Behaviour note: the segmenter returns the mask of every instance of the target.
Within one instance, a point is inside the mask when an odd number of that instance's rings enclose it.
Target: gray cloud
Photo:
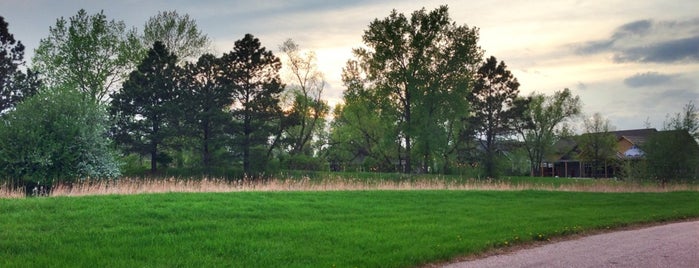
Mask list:
[[[595,54],[608,51],[613,48],[614,40],[600,40],[598,41],[591,41],[581,44],[575,46],[575,52],[584,55]]]
[[[641,20],[628,23],[616,28],[609,39],[595,40],[573,45],[573,49],[578,54],[585,55],[601,53],[612,53],[615,62],[669,63],[680,62],[699,62],[699,18],[682,21],[663,21]]]
[[[583,91],[587,89],[588,87],[585,83],[581,82],[578,82],[577,87],[577,89]]]
[[[652,86],[664,84],[672,81],[677,75],[671,75],[661,74],[657,72],[647,72],[645,73],[638,73],[628,78],[624,79],[624,84],[630,87],[634,88]]]
[[[699,94],[696,90],[688,89],[674,89],[672,90],[667,90],[659,93],[658,98],[662,100],[666,100],[672,103],[678,104],[685,103],[699,99]]]
[[[691,80],[682,78],[683,77],[677,74],[677,77],[673,77],[668,81],[663,84],[662,88],[652,88],[646,91],[647,93],[643,99],[643,107],[658,107],[664,113],[678,109],[678,105],[690,101],[695,101],[699,100],[699,91],[696,90],[696,82]]]
[[[699,35],[693,37],[667,41],[643,47],[635,47],[619,51],[615,54],[614,59],[615,62],[644,62],[669,63],[681,61],[699,61]]]
[[[640,20],[636,21],[622,25],[622,26],[618,27],[612,37],[613,40],[623,38],[628,36],[637,35],[644,35],[650,31],[652,24],[652,20]]]

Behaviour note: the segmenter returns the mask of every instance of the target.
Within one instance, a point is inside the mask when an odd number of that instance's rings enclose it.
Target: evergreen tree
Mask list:
[[[472,125],[478,138],[485,140],[482,143],[484,150],[483,162],[486,177],[497,177],[496,162],[498,139],[510,134],[514,131],[516,120],[522,117],[527,104],[525,100],[521,99],[518,100],[519,84],[513,74],[508,70],[504,62],[498,63],[496,58],[491,55],[481,66],[478,70],[476,82],[471,97],[472,110],[474,114],[472,118]]]
[[[197,147],[201,154],[201,163],[204,169],[208,171],[215,162],[213,158],[214,151],[224,147],[225,128],[230,124],[230,117],[227,111],[233,100],[233,88],[224,82],[221,60],[210,54],[203,54],[195,64],[189,63],[185,66],[183,85],[184,91],[180,103],[182,110],[187,111],[184,116],[188,131],[199,142]]]
[[[177,101],[181,94],[177,81],[180,71],[177,65],[177,57],[168,51],[162,43],[156,42],[136,70],[132,72],[124,83],[121,91],[111,95],[111,102],[110,113],[116,122],[115,137],[117,142],[125,146],[127,150],[144,155],[150,155],[152,173],[157,172],[157,162],[166,156],[159,154],[166,138],[173,136],[174,129],[183,111],[177,106]]]
[[[36,73],[29,70],[25,72],[20,68],[25,65],[24,58],[24,46],[21,41],[15,40],[13,35],[9,31],[7,22],[0,15],[0,113],[6,112],[24,99],[36,93],[40,86]]]
[[[232,134],[235,140],[235,148],[239,148],[242,152],[243,168],[246,174],[251,175],[262,170],[268,159],[271,145],[269,139],[275,132],[277,121],[282,113],[279,103],[279,96],[284,87],[279,76],[281,65],[280,60],[264,47],[262,47],[260,41],[251,34],[246,34],[243,39],[236,41],[232,51],[223,55],[222,60],[226,82],[232,86],[235,98],[235,108],[232,112],[233,121]],[[252,166],[253,161],[256,166]]]

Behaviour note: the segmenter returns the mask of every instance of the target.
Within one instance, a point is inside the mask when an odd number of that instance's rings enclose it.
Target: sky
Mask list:
[[[662,128],[667,115],[678,113],[690,100],[699,105],[699,0],[662,0],[538,1],[534,0],[522,1],[499,0],[483,1],[459,0],[425,1],[367,0],[350,1],[340,0],[264,0],[250,1],[228,0],[173,1],[157,0],[146,1],[138,0],[1,0],[0,13],[9,24],[9,31],[28,48],[25,57],[30,59],[40,39],[48,37],[49,27],[55,25],[57,18],[74,16],[81,7],[91,15],[103,10],[108,19],[121,20],[140,31],[148,18],[163,10],[175,10],[196,20],[200,29],[213,40],[213,52],[218,55],[232,50],[234,42],[249,32],[258,38],[266,48],[275,52],[285,39],[291,38],[303,49],[316,51],[319,69],[324,73],[327,84],[325,97],[331,105],[340,102],[343,90],[340,75],[346,61],[353,57],[351,49],[363,46],[361,36],[372,20],[386,18],[393,9],[407,15],[424,7],[429,10],[448,4],[450,17],[456,24],[479,28],[480,36],[479,44],[486,57],[493,56],[506,63],[520,83],[520,93],[525,96],[534,92],[549,94],[567,87],[582,99],[585,116],[600,112],[617,130],[650,127]]]

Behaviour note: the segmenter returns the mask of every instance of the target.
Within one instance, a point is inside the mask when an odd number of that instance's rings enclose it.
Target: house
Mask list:
[[[616,131],[608,132],[615,136],[616,141],[615,156],[611,157],[610,161],[604,163],[604,168],[597,170],[593,169],[592,163],[588,163],[581,160],[581,149],[578,145],[578,141],[581,136],[568,137],[560,139],[554,146],[552,153],[548,155],[539,170],[531,173],[541,176],[576,177],[602,177],[606,178],[613,177],[618,173],[618,161],[632,161],[643,159],[645,154],[641,148],[644,143],[653,135],[659,132],[653,128],[646,129],[640,129]]]

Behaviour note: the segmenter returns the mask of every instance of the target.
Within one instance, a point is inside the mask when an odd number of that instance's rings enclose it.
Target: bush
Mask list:
[[[619,169],[619,176],[622,180],[629,181],[641,182],[647,180],[649,177],[649,173],[648,168],[647,161],[643,159],[634,159],[628,160],[622,162]]]
[[[56,181],[72,181],[76,179],[114,177],[119,175],[119,169],[113,153],[110,149],[110,144],[107,134],[108,118],[105,109],[76,90],[60,88],[46,90],[30,98],[2,117],[0,128],[0,174],[7,179],[11,179],[20,184],[30,182],[46,184]]]
[[[659,182],[664,183],[672,181],[680,181],[687,180],[696,181],[698,177],[699,155],[699,147],[693,137],[685,130],[671,130],[667,131],[660,131],[649,138],[642,148],[646,153],[648,164],[649,175]]]
[[[297,155],[293,156],[289,156],[288,158],[284,159],[283,164],[286,169],[295,170],[304,170],[319,171],[323,171],[328,170],[327,163],[320,158],[304,155]]]
[[[123,175],[128,176],[139,176],[144,174],[150,171],[150,160],[144,160],[143,157],[137,154],[129,154],[121,157],[119,161],[121,165],[121,171]]]

